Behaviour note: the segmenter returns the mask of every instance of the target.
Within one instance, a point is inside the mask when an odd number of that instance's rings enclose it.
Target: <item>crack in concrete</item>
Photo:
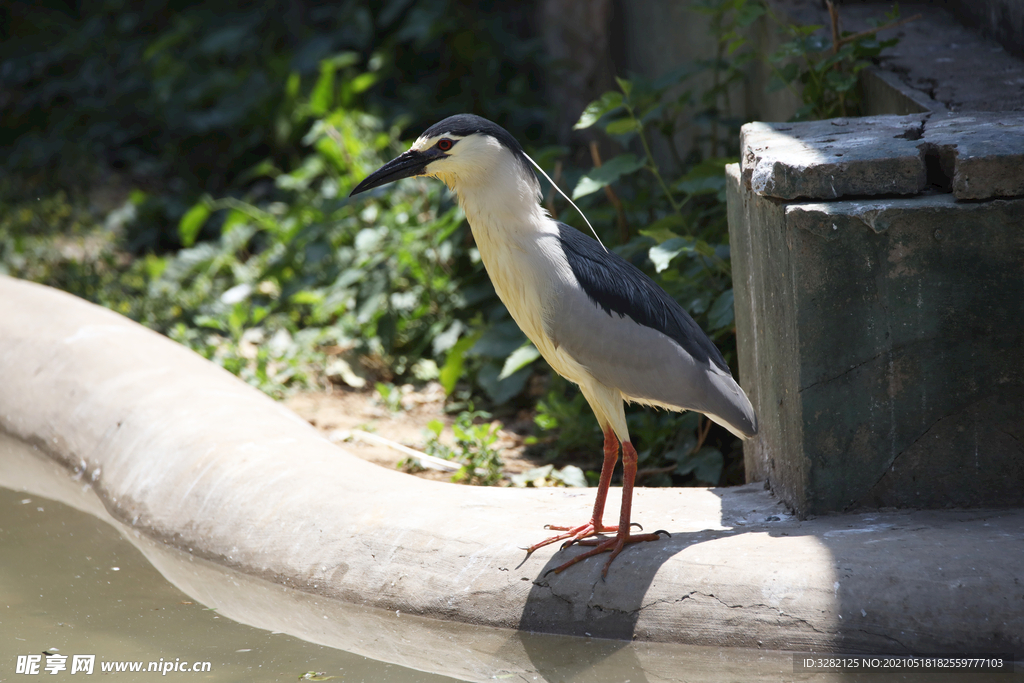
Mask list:
[[[798,389],[798,392],[802,392],[820,385],[834,381],[843,377],[867,364],[877,360],[887,354],[905,353],[910,347],[927,343],[933,341],[936,337],[925,337],[927,338],[915,339],[910,343],[886,347],[871,357],[857,363],[840,372],[835,375],[818,380]],[[886,310],[883,303],[883,310]],[[887,325],[887,331],[890,326]]]
[[[936,420],[910,443],[898,453],[894,455],[882,469],[882,473],[868,489],[866,494],[860,499],[851,503],[844,508],[844,512],[850,511],[862,506],[863,499],[871,495],[872,492],[888,474],[891,469],[901,456],[912,449],[916,444],[924,438],[942,421],[953,416],[949,415],[944,415]]]
[[[819,380],[798,389],[798,393],[801,393],[816,386],[834,381],[847,375],[863,366],[876,360],[887,353],[891,353],[894,349],[888,348],[881,351],[873,356],[850,367],[834,376]]]
[[[635,617],[645,610],[660,604],[675,604],[691,598],[696,594],[702,594],[698,591],[694,590],[678,598],[658,598],[632,609],[623,609],[611,606],[595,601],[594,590],[598,586],[595,582],[590,596],[585,605],[587,610],[594,610],[611,614],[617,614],[629,617]],[[535,581],[534,585],[540,588],[547,588],[553,597],[558,599],[570,606],[576,604],[573,599],[555,591],[551,585],[546,583],[540,583]]]
[[[689,594],[697,593],[713,599],[729,609],[756,609],[758,608],[770,610],[780,616],[804,624],[816,633],[827,635],[834,635],[829,632],[820,629],[807,619],[787,613],[776,607],[762,603],[731,605],[713,594],[694,591]]]
[[[1005,434],[1011,438],[1017,443],[1021,443],[1021,438],[1020,440],[1017,436],[1010,432],[1003,429],[1000,429],[996,431],[998,431]]]
[[[669,599],[671,598],[661,598],[640,606],[635,612],[639,613],[651,607],[661,604],[676,604],[688,599],[698,591],[691,591],[679,598]]]
[[[924,134],[925,125],[929,116],[927,115],[920,120],[916,126],[911,126],[905,129],[903,133],[894,136],[894,138],[900,138],[910,140],[918,140],[922,138]]]
[[[862,633],[866,634],[870,636],[879,637],[889,640],[897,644],[905,652],[909,652],[910,650],[903,642],[893,637],[883,633],[876,633],[862,628],[856,630]]]

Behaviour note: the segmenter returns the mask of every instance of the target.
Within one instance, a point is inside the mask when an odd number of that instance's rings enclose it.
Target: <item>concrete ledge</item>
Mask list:
[[[914,195],[933,187],[951,193],[958,201],[1024,196],[1024,113],[973,112],[953,114],[924,114],[833,119],[798,123],[749,122],[741,128],[741,169],[744,184],[758,195],[787,200],[803,198],[834,199],[853,196]]]
[[[115,314],[54,290],[0,277],[0,429],[45,451],[51,458],[90,483],[112,516],[148,536],[244,573],[337,601],[474,624],[557,633],[704,645],[823,651],[1024,651],[1024,613],[1019,571],[1024,559],[1024,511],[908,511],[795,520],[758,485],[730,489],[640,490],[633,506],[638,522],[672,532],[672,539],[628,549],[613,565],[606,582],[600,579],[601,562],[587,562],[562,575],[545,577],[545,571],[579,550],[543,550],[524,562],[520,547],[543,536],[543,523],[584,520],[592,503],[592,491],[480,489],[424,481],[367,464],[326,441],[300,419],[224,371],[170,341]]]
[[[719,647],[556,637],[414,616],[398,611],[387,611],[331,600],[244,574],[162,543],[111,517],[91,488],[67,476],[67,471],[32,447],[0,433],[0,486],[62,503],[110,524],[154,566],[168,581],[200,603],[237,622],[385,662],[467,681],[565,681],[568,672],[582,672],[599,665],[604,680],[624,680],[641,676],[648,683],[679,681],[680,667],[684,665],[688,682],[733,680],[777,682],[793,672],[793,655],[779,651],[731,648],[726,658]]]

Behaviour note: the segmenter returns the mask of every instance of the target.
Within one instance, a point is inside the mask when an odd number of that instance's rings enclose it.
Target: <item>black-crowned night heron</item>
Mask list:
[[[486,269],[499,296],[517,323],[556,372],[580,387],[604,433],[604,460],[592,518],[579,526],[548,526],[561,533],[530,547],[528,552],[557,541],[595,546],[555,569],[556,573],[592,555],[611,552],[603,573],[626,544],[658,539],[658,533],[631,533],[631,501],[638,456],[629,438],[623,400],[680,411],[700,411],[742,439],[757,433],[757,421],[750,401],[732,376],[719,350],[680,305],[636,267],[581,232],[551,218],[540,203],[540,185],[526,153],[505,129],[479,116],[464,114],[447,118],[424,132],[408,151],[384,165],[354,188],[350,196],[407,177],[423,175],[439,178],[456,193],[467,218]],[[603,525],[603,509],[621,442],[623,457],[623,481],[619,525]],[[603,532],[616,533],[613,538],[588,538]]]

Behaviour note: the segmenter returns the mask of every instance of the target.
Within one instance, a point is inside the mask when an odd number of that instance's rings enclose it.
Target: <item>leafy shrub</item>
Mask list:
[[[471,410],[458,413],[452,428],[455,439],[455,447],[448,446],[439,440],[445,426],[441,421],[434,420],[427,424],[427,441],[425,449],[426,454],[460,463],[461,467],[452,477],[452,481],[490,485],[498,483],[502,478],[502,470],[503,464],[499,452],[494,446],[498,439],[499,423],[485,421],[490,419],[491,414],[484,411]]]
[[[89,189],[90,180],[113,169],[147,190],[146,219],[130,226],[124,246],[138,253],[177,249],[173,226],[202,191],[221,196],[249,185],[255,168],[265,160],[287,169],[303,154],[302,141],[309,129],[293,118],[300,94],[312,92],[313,115],[323,114],[336,103],[421,128],[457,111],[472,111],[537,132],[546,115],[538,106],[539,42],[528,38],[532,3],[498,3],[485,13],[463,0],[391,0],[379,3],[345,0],[325,4],[283,0],[241,4],[227,0],[187,3],[165,0],[127,3],[122,0],[87,0],[78,3],[12,2],[0,7],[0,125],[7,140],[0,167],[24,179],[28,187]]]
[[[898,4],[882,18],[872,21],[875,29],[856,34],[847,31],[829,36],[821,25],[805,25],[791,24],[774,18],[779,31],[790,38],[766,59],[774,74],[767,88],[769,92],[786,88],[792,89],[800,98],[803,103],[794,116],[793,121],[814,120],[859,115],[861,100],[858,85],[859,74],[886,48],[896,45],[899,39],[878,40],[876,32],[900,23]],[[838,8],[831,5],[830,10],[838,26]]]

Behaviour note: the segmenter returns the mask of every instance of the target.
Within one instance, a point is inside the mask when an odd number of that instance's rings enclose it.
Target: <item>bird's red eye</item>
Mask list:
[[[439,150],[445,152],[450,150],[454,146],[452,140],[445,138],[443,138],[438,141],[437,146]]]

